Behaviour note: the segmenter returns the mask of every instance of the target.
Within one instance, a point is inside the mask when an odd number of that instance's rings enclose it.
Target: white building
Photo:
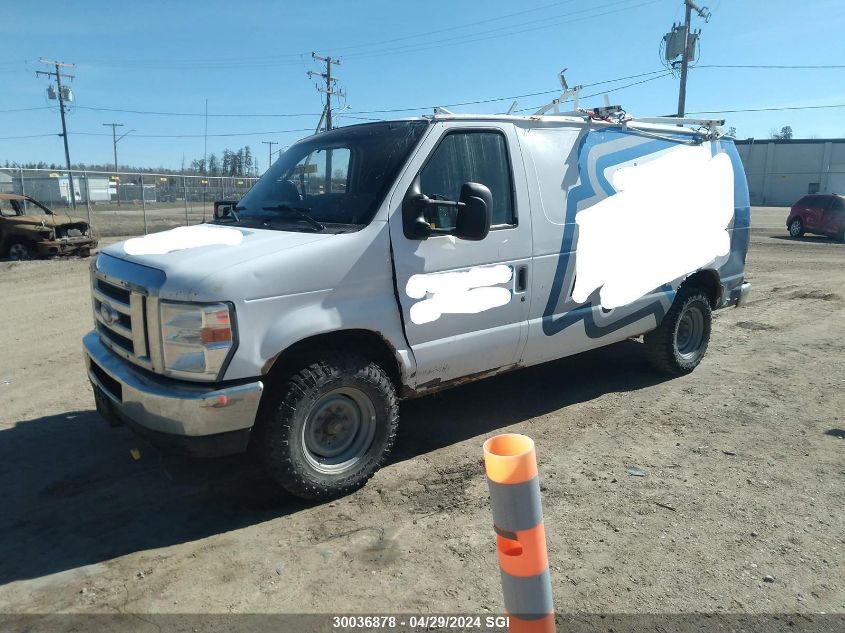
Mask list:
[[[767,206],[790,206],[807,193],[836,193],[845,194],[845,139],[791,139],[787,140],[767,139],[762,140],[744,139],[735,142],[744,165],[752,205]]]

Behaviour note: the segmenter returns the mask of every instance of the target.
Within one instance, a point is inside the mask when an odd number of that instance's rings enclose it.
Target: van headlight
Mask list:
[[[236,337],[233,320],[233,308],[225,303],[202,304],[196,303],[179,303],[162,301],[160,305],[164,366],[164,373],[171,376],[197,380],[216,380],[234,348]]]

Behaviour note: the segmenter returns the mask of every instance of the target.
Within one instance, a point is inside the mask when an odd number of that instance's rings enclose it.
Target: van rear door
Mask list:
[[[390,228],[398,293],[407,337],[417,364],[416,386],[425,389],[462,377],[510,366],[518,362],[525,343],[532,247],[531,224],[523,162],[512,123],[443,121],[435,123],[397,185],[391,200]],[[402,203],[408,191],[418,178],[420,192],[431,198],[456,201],[465,181],[486,185],[492,192],[493,225],[486,239],[471,242],[450,236],[432,236],[422,241],[407,238],[403,229]],[[455,226],[455,207],[431,206],[425,216],[432,228],[449,229]]]

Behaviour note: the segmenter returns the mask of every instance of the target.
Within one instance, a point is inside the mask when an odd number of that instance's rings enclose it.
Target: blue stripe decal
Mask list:
[[[579,203],[593,199],[593,204],[617,193],[603,172],[609,167],[621,164],[677,146],[678,142],[688,141],[690,137],[677,137],[677,141],[667,139],[647,140],[620,150],[601,155],[602,145],[627,138],[645,138],[635,132],[624,130],[587,131],[581,138],[578,147],[578,166],[580,183],[569,192],[566,203],[565,224],[558,262],[542,321],[543,332],[549,337],[583,320],[586,334],[591,338],[598,338],[618,330],[649,316],[654,316],[657,323],[661,321],[677,290],[670,284],[665,284],[650,293],[656,298],[636,310],[613,319],[607,324],[597,324],[594,314],[601,309],[598,300],[598,291],[584,304],[562,314],[556,314],[561,298],[565,300],[571,287],[574,274],[573,246],[577,237],[576,217]],[[733,142],[711,142],[711,153],[725,152],[729,155],[734,169],[735,215],[731,232],[731,248],[729,258],[719,269],[720,274],[727,276],[743,272],[744,267],[750,211],[743,167]],[[590,175],[590,165],[593,165],[594,179]]]

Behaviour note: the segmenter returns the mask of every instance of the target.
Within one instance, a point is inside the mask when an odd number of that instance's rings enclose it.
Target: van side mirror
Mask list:
[[[213,206],[213,215],[214,221],[232,216],[232,209],[239,203],[236,201],[214,201]]]
[[[469,241],[481,241],[488,235],[492,220],[492,195],[489,188],[481,184],[469,182],[462,184],[459,201],[432,199],[421,193],[418,180],[416,180],[407,193],[402,207],[403,231],[406,238],[413,240],[423,240],[434,235],[451,235]],[[455,229],[444,229],[432,228],[424,213],[430,208],[440,206],[457,207]]]
[[[460,196],[460,202],[463,206],[458,209],[454,234],[457,237],[465,240],[478,241],[485,239],[489,232],[492,222],[492,194],[487,186],[477,183],[469,182],[462,185]]]

